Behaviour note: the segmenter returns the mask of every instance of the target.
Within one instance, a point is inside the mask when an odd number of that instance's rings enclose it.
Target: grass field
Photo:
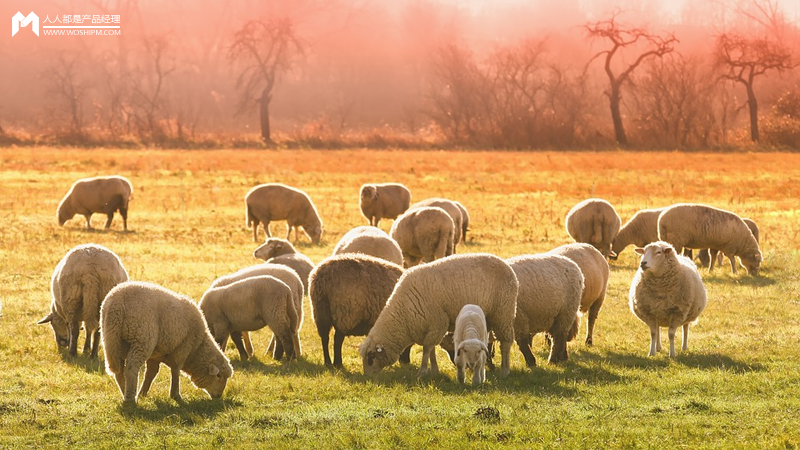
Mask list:
[[[0,387],[0,448],[347,448],[714,448],[795,449],[800,443],[800,154],[702,154],[618,152],[540,153],[341,151],[148,151],[0,148]],[[637,262],[631,247],[613,264],[608,296],[598,319],[592,349],[585,346],[582,337],[569,345],[569,362],[526,369],[516,346],[512,351],[512,375],[502,380],[493,371],[480,389],[455,383],[455,369],[440,351],[441,376],[418,380],[419,349],[412,352],[412,366],[392,366],[374,378],[364,378],[357,352],[359,336],[345,340],[344,371],[326,370],[308,306],[301,336],[304,354],[300,362],[276,362],[263,355],[270,334],[266,329],[252,335],[259,358],[242,364],[232,345],[227,351],[235,370],[222,401],[213,401],[183,378],[183,407],[168,398],[169,372],[163,369],[138,409],[123,408],[117,386],[99,363],[81,355],[73,359],[58,352],[49,326],[34,325],[49,310],[49,280],[56,263],[75,245],[95,241],[119,254],[132,279],[151,281],[198,299],[216,277],[255,263],[251,233],[245,228],[243,195],[257,183],[281,182],[303,188],[314,200],[326,225],[321,246],[312,246],[304,236],[298,247],[319,263],[348,229],[366,223],[358,209],[358,188],[363,182],[404,182],[417,200],[437,195],[459,200],[469,208],[472,220],[469,242],[458,252],[490,252],[504,257],[547,250],[570,241],[562,223],[566,213],[576,202],[592,196],[609,199],[625,222],[638,209],[686,201],[708,203],[754,219],[760,226],[765,259],[760,276],[732,275],[728,269],[701,272],[709,294],[709,304],[691,334],[690,349],[671,361],[664,353],[649,359],[649,331],[628,309],[627,295]],[[86,231],[79,216],[58,228],[55,218],[57,204],[76,178],[114,173],[129,177],[135,187],[126,234],[117,215],[111,231]],[[538,335],[533,344],[538,361],[547,361],[544,340]],[[97,214],[93,224],[100,229],[104,220]],[[284,224],[272,228],[282,237]]]

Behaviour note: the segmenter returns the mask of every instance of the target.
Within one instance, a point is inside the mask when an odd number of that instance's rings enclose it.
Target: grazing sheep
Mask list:
[[[274,182],[273,184],[262,184],[251,189],[245,196],[246,212],[246,225],[249,229],[252,225],[254,243],[257,242],[257,230],[259,223],[263,223],[265,234],[267,238],[271,237],[269,227],[270,221],[281,220],[286,220],[288,230],[286,238],[288,240],[293,227],[295,230],[295,241],[299,240],[297,227],[301,226],[304,231],[314,244],[319,244],[322,233],[322,223],[316,208],[308,195],[304,192],[298,189]]]
[[[683,341],[682,350],[687,350],[689,325],[696,322],[707,303],[707,293],[696,267],[689,258],[677,255],[676,250],[668,243],[660,241],[648,245],[643,249],[637,247],[636,252],[642,256],[640,266],[633,279],[629,295],[629,305],[632,312],[650,327],[651,342],[649,356],[653,356],[661,349],[660,336],[660,327],[667,327],[670,344],[669,357],[676,357],[674,342],[676,330],[679,326],[683,326]]]
[[[52,300],[50,314],[39,321],[38,324],[51,323],[57,344],[61,347],[69,347],[69,355],[77,356],[77,345],[82,322],[86,330],[84,353],[89,353],[91,348],[91,358],[97,358],[100,338],[100,314],[101,304],[107,293],[116,285],[128,280],[128,275],[119,258],[110,250],[96,243],[76,246],[68,252],[57,265],[51,279],[51,288]]]
[[[697,255],[697,259],[703,267],[709,267],[712,271],[714,267],[714,263],[713,259],[717,259],[719,265],[722,266],[723,262],[723,254],[714,249],[701,249]],[[747,218],[743,218],[744,223],[748,226],[757,242],[760,244],[760,232],[756,223],[751,219]]]
[[[530,347],[533,336],[540,332],[547,332],[552,341],[549,362],[557,363],[568,359],[567,343],[577,335],[579,322],[578,311],[584,286],[584,278],[578,265],[568,258],[554,254],[540,254],[519,256],[505,260],[515,273],[519,282],[519,293],[517,299],[517,310],[514,325],[516,341],[529,367],[536,366],[536,361]]]
[[[519,284],[513,270],[500,258],[487,254],[456,255],[410,269],[400,278],[383,311],[359,348],[365,375],[371,375],[394,363],[405,348],[414,343],[421,344],[423,348],[422,364],[419,371],[422,376],[428,372],[428,361],[435,376],[438,372],[434,349],[439,344],[446,332],[454,330],[456,318],[465,304],[474,304],[482,308],[486,317],[487,329],[494,332],[501,345],[501,376],[507,376],[510,370],[510,350],[514,337],[514,318]]]
[[[485,367],[489,357],[488,340],[488,334],[486,326],[486,319],[482,309],[476,305],[468,304],[463,307],[456,319],[453,337],[454,345],[456,349],[454,361],[457,367],[457,379],[458,383],[464,383],[466,366],[473,371],[472,385],[477,386],[485,381]]]
[[[742,264],[750,275],[757,276],[763,258],[758,243],[753,234],[743,220],[737,215],[731,212],[705,205],[697,204],[677,204],[666,208],[659,217],[659,239],[669,243],[679,252],[684,248],[697,249],[707,248],[721,250],[730,260],[733,275],[737,273],[735,256],[739,256]]]
[[[557,254],[569,258],[579,266],[584,278],[584,287],[581,298],[580,307],[581,313],[589,313],[585,344],[589,346],[593,345],[593,332],[596,320],[605,298],[610,274],[608,262],[597,249],[586,243],[575,243],[561,246],[554,249],[548,253]]]
[[[314,263],[305,255],[296,251],[292,244],[287,240],[279,238],[268,238],[266,242],[257,248],[254,252],[253,256],[266,262],[285,265],[293,269],[300,277],[304,287],[304,293],[308,294],[308,281],[310,272],[314,267]]]
[[[136,402],[139,371],[142,365],[146,363],[146,370],[138,397],[145,397],[159,369],[160,362],[171,368],[170,396],[178,402],[182,401],[180,393],[180,371],[189,375],[193,384],[204,390],[213,398],[220,398],[233,372],[231,365],[210,334],[206,321],[196,304],[186,297],[151,283],[127,281],[118,285],[108,293],[102,305],[101,314],[102,339],[105,351],[107,373],[114,376],[125,402]]]
[[[621,220],[610,203],[601,199],[593,198],[582,201],[573,207],[566,216],[566,230],[576,242],[589,243],[599,250],[604,257],[613,259],[617,256],[611,249],[612,241],[619,231]]]
[[[91,229],[90,219],[93,213],[100,213],[108,215],[105,225],[105,229],[109,229],[115,212],[118,210],[123,220],[123,229],[127,232],[127,215],[129,202],[132,198],[132,185],[126,178],[119,176],[109,176],[80,179],[75,182],[58,206],[57,217],[59,225],[63,226],[65,222],[73,218],[77,213],[85,216],[87,229]]]
[[[312,272],[310,279],[310,298],[314,320],[321,340],[325,365],[342,367],[342,347],[345,336],[363,336],[369,332],[385,305],[403,271],[401,267],[384,260],[360,254],[345,254],[330,257],[321,262]],[[332,327],[334,330],[333,363],[329,354],[329,335]]]
[[[613,254],[612,260],[616,260],[618,256],[627,246],[632,245],[642,248],[648,244],[658,240],[658,217],[664,208],[656,209],[644,209],[636,212],[632,218],[621,227],[612,241],[612,248],[611,254]]]
[[[298,318],[297,327],[299,331],[303,320],[303,294],[304,290],[302,282],[298,274],[285,265],[269,263],[265,263],[249,267],[228,275],[220,277],[211,283],[211,288],[223,287],[248,278],[267,275],[275,277],[284,283],[291,289],[294,307]],[[248,332],[239,333],[238,331],[232,334],[232,340],[241,354],[246,353],[248,357],[253,355],[253,348]],[[268,353],[272,353],[274,359],[282,359],[284,348],[280,340],[276,340],[273,336],[268,346]],[[296,356],[300,356],[299,350]]]
[[[370,225],[377,227],[383,218],[395,219],[409,208],[411,198],[411,194],[408,188],[401,184],[397,183],[386,183],[384,184],[365,184],[361,186],[360,193],[360,208],[364,217],[368,220]]]
[[[199,304],[213,337],[222,350],[226,347],[228,337],[235,333],[255,331],[267,326],[271,329],[286,352],[287,359],[293,359],[300,355],[299,334],[299,318],[294,301],[295,294],[287,284],[273,276],[264,275],[245,278],[227,285],[212,288],[205,292]],[[245,348],[237,345],[242,360],[247,360],[250,355]]]
[[[387,234],[381,229],[371,226],[360,226],[351,230],[343,236],[334,249],[333,255],[349,253],[359,253],[380,258],[398,265],[403,265],[403,254],[398,244]]]
[[[452,219],[454,228],[453,247],[453,254],[456,250],[455,246],[459,244],[462,240],[463,220],[461,209],[455,202],[447,199],[439,198],[430,198],[416,203],[410,206],[409,211],[425,207],[438,207],[444,210]]]
[[[454,248],[454,227],[452,219],[445,210],[437,207],[423,207],[408,211],[394,222],[390,231],[390,235],[398,244],[402,251],[403,265],[407,268],[415,266],[421,262],[430,262],[453,254]]]
[[[470,217],[468,211],[464,206],[464,205],[457,201],[453,201],[459,209],[461,213],[462,221],[462,225],[461,229],[462,231],[461,236],[461,240],[465,245],[467,240],[467,236],[466,236],[470,222]]]

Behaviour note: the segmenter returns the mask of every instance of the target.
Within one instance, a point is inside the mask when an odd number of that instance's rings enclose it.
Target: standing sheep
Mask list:
[[[457,201],[454,201],[455,204],[459,209],[461,213],[462,225],[461,229],[462,231],[461,236],[461,240],[466,246],[467,237],[467,233],[470,223],[470,217],[468,211],[463,204]]]
[[[740,257],[742,266],[746,268],[748,273],[753,276],[757,275],[763,258],[757,241],[751,231],[742,219],[734,213],[706,205],[696,204],[676,204],[667,208],[660,214],[658,223],[660,240],[670,243],[679,253],[683,248],[698,249],[707,248],[721,250],[730,260],[733,275],[737,273],[735,255]]]
[[[403,265],[403,257],[402,252],[398,244],[387,234],[381,229],[371,226],[360,226],[351,230],[343,236],[334,249],[333,255],[349,253],[359,253],[380,258],[398,265]]]
[[[252,225],[254,243],[257,242],[257,230],[259,223],[263,223],[265,234],[267,238],[271,237],[269,227],[270,221],[281,220],[286,220],[288,230],[286,238],[288,241],[293,227],[295,231],[295,242],[298,238],[298,227],[302,226],[304,231],[314,244],[319,244],[322,233],[322,223],[316,208],[307,194],[301,190],[281,184],[275,183],[271,184],[262,184],[251,189],[245,196],[246,212],[246,225],[249,229]]]
[[[118,210],[123,220],[123,229],[127,232],[127,215],[129,202],[132,198],[132,187],[130,181],[120,176],[109,176],[80,179],[75,182],[58,206],[57,217],[59,225],[63,226],[65,222],[71,219],[77,214],[83,215],[86,220],[87,229],[91,229],[90,219],[93,213],[100,213],[108,215],[105,225],[105,229],[109,229],[115,212]]]
[[[660,336],[660,327],[667,327],[670,344],[669,357],[676,357],[674,342],[676,330],[679,326],[683,326],[683,351],[688,350],[688,333],[690,323],[695,323],[707,304],[707,293],[697,269],[691,260],[683,256],[679,256],[671,245],[661,240],[648,245],[643,249],[637,247],[636,252],[642,256],[640,266],[633,279],[629,295],[629,305],[632,312],[650,327],[651,342],[649,356],[653,356],[661,349]]]
[[[299,318],[293,298],[294,294],[287,284],[275,277],[265,275],[246,278],[221,287],[213,287],[205,292],[199,304],[213,337],[222,350],[226,347],[228,337],[235,333],[255,331],[267,326],[271,329],[286,352],[287,359],[291,360],[300,355],[299,330]],[[247,360],[250,355],[244,346],[237,344],[241,360]]]
[[[416,203],[410,206],[409,211],[411,211],[425,207],[437,207],[443,209],[452,219],[454,228],[453,247],[453,254],[456,250],[455,246],[461,242],[463,229],[463,219],[461,209],[455,202],[447,199],[439,198],[430,198]]]
[[[455,352],[454,362],[457,367],[457,379],[458,383],[464,383],[466,366],[473,371],[472,385],[477,386],[485,381],[485,367],[489,358],[488,339],[488,334],[486,326],[486,319],[482,309],[476,305],[468,304],[463,307],[456,319],[453,337]]]
[[[612,241],[612,260],[616,260],[618,256],[627,246],[632,245],[641,248],[649,244],[658,240],[658,217],[664,208],[656,209],[644,209],[636,212],[632,218],[621,227]]]
[[[612,241],[619,231],[621,220],[610,203],[601,199],[593,198],[582,201],[573,207],[566,216],[566,230],[576,242],[589,243],[599,250],[604,257],[613,259],[617,256],[611,249]]]
[[[62,347],[68,346],[70,356],[76,356],[79,333],[82,322],[87,332],[83,352],[88,354],[91,348],[91,358],[97,358],[100,338],[100,316],[101,304],[107,293],[116,285],[128,280],[128,275],[119,258],[110,250],[98,244],[85,244],[71,249],[57,265],[51,279],[51,288],[52,300],[50,314],[39,321],[38,324],[51,323],[57,344]]]
[[[494,332],[501,345],[501,376],[508,376],[510,369],[510,350],[514,337],[514,319],[519,284],[513,270],[500,258],[487,254],[469,254],[453,256],[410,269],[400,278],[383,311],[359,348],[365,375],[371,375],[394,363],[405,348],[415,343],[423,346],[422,364],[419,371],[422,376],[428,372],[428,361],[433,375],[439,373],[434,351],[447,331],[454,331],[457,316],[465,304],[474,304],[482,308],[486,317],[487,329]]]
[[[411,194],[408,188],[401,184],[397,183],[387,183],[383,184],[365,184],[361,186],[360,193],[360,208],[364,217],[369,221],[369,225],[378,227],[380,222],[384,218],[395,219],[409,208],[411,198]]]
[[[569,258],[578,265],[584,277],[584,287],[581,298],[580,307],[581,314],[589,313],[585,344],[589,346],[593,345],[593,332],[595,324],[606,295],[610,272],[608,263],[599,251],[591,245],[583,243],[575,243],[561,246],[548,252]]]
[[[160,362],[171,368],[170,396],[178,402],[182,401],[180,390],[180,371],[189,375],[193,384],[204,390],[213,398],[220,398],[233,371],[231,365],[210,334],[206,321],[196,304],[186,297],[154,284],[139,282],[124,282],[112,289],[103,302],[101,312],[102,336],[105,352],[107,373],[114,376],[125,402],[136,402],[139,371],[142,365],[146,363],[146,370],[138,397],[146,396],[153,381],[159,370]]]
[[[436,207],[424,207],[411,210],[397,219],[393,224],[390,233],[391,238],[397,242],[402,251],[403,264],[406,268],[415,266],[421,262],[430,262],[453,254],[454,248],[454,227],[452,219],[443,209]]]
[[[524,255],[505,260],[514,271],[519,281],[519,293],[517,299],[517,309],[514,327],[517,343],[529,367],[536,366],[536,360],[530,349],[532,339],[538,332],[546,332],[552,339],[549,363],[557,363],[568,359],[567,342],[572,340],[577,335],[579,322],[578,311],[584,286],[584,278],[578,265],[566,257],[554,254],[541,254],[537,255]]]
[[[296,251],[292,244],[287,240],[279,238],[268,238],[265,243],[260,246],[254,251],[253,256],[266,262],[276,264],[281,264],[291,268],[299,275],[304,287],[304,294],[308,294],[308,283],[309,275],[314,267],[313,261],[305,255]]]
[[[321,262],[312,272],[310,279],[310,298],[314,320],[321,339],[325,366],[342,367],[342,347],[345,336],[363,336],[369,332],[383,309],[403,271],[400,266],[377,258],[360,254],[344,254],[330,257]],[[333,363],[329,354],[329,337],[331,328],[334,328]]]
[[[720,267],[723,263],[723,254],[715,249],[703,249],[698,252],[697,259],[700,263],[701,266],[711,268],[708,270],[713,270],[714,266],[714,259],[716,259]],[[760,244],[760,232],[756,223],[752,219],[746,218],[742,218],[743,222],[748,226],[757,242]]]

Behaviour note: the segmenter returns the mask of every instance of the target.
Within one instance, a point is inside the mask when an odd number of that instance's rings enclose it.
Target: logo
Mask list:
[[[39,37],[39,19],[37,15],[32,12],[26,17],[24,16],[18,11],[12,18],[12,37],[16,35],[19,30],[20,26],[25,27],[32,23],[32,29],[35,34]]]

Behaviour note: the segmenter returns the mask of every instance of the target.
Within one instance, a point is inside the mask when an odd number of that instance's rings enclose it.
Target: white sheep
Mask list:
[[[107,373],[114,376],[125,402],[136,402],[139,371],[142,365],[146,363],[146,370],[138,397],[146,396],[153,381],[159,370],[160,362],[171,368],[170,396],[178,402],[182,401],[180,391],[180,371],[189,375],[193,384],[204,390],[213,398],[221,397],[228,380],[234,374],[231,365],[212,337],[202,313],[194,302],[186,297],[151,283],[129,281],[120,284],[110,291],[103,302],[101,312],[102,339],[105,351]]]
[[[409,207],[409,212],[424,207],[437,207],[443,209],[452,219],[454,228],[453,245],[453,253],[457,252],[455,247],[462,241],[463,224],[462,209],[458,206],[456,202],[442,198],[430,198],[417,202]]]
[[[703,249],[698,252],[696,259],[700,262],[700,265],[704,267],[709,267],[709,270],[713,270],[715,261],[714,260],[716,259],[720,268],[723,263],[723,254],[715,249]],[[751,231],[756,241],[760,244],[760,231],[756,223],[752,219],[746,218],[741,218]]]
[[[585,343],[589,346],[593,345],[593,334],[595,323],[605,299],[608,286],[610,272],[608,262],[597,249],[588,244],[582,243],[565,244],[548,252],[569,258],[579,266],[584,277],[584,287],[580,304],[580,310],[582,314],[589,313]]]
[[[683,248],[701,249],[707,248],[721,251],[731,260],[731,269],[733,274],[737,273],[735,256],[739,256],[742,264],[750,275],[757,275],[763,258],[759,245],[752,232],[741,218],[734,213],[702,204],[676,204],[664,209],[659,217],[658,226],[660,240],[670,243],[679,253]]]
[[[629,221],[624,224],[613,238],[611,252],[614,256],[611,259],[615,260],[622,251],[631,244],[641,248],[647,245],[658,240],[658,217],[664,208],[656,209],[644,209],[640,210],[633,215]]]
[[[523,255],[505,260],[514,271],[519,281],[519,290],[514,328],[517,343],[529,367],[536,366],[536,360],[531,351],[531,342],[533,337],[540,332],[548,333],[552,341],[549,362],[554,364],[568,359],[567,343],[577,335],[579,322],[578,312],[584,285],[584,278],[578,265],[571,260],[563,256],[545,253],[536,255]]]
[[[380,222],[384,218],[395,219],[409,208],[411,198],[411,194],[408,188],[401,184],[397,183],[386,183],[384,184],[365,184],[361,186],[359,200],[360,198],[360,208],[364,217],[369,221],[369,225],[378,227]]]
[[[58,206],[57,217],[59,225],[63,226],[65,222],[73,218],[77,213],[85,216],[87,229],[91,229],[90,218],[93,213],[100,213],[108,215],[105,225],[105,229],[110,228],[115,211],[119,211],[123,221],[123,229],[127,232],[127,215],[129,203],[132,198],[132,187],[130,181],[120,176],[109,176],[80,179],[76,181]]]
[[[462,224],[461,229],[462,231],[461,236],[461,240],[466,246],[467,236],[467,232],[469,228],[470,222],[470,217],[468,211],[464,205],[457,201],[452,201],[459,209],[461,213]]]
[[[108,248],[95,244],[85,244],[73,248],[63,257],[56,267],[51,279],[51,309],[49,315],[39,321],[38,324],[51,323],[57,344],[62,347],[69,347],[69,355],[76,356],[79,334],[82,322],[87,332],[83,352],[88,354],[91,348],[91,358],[97,358],[100,339],[100,314],[101,304],[107,293],[116,285],[128,280],[128,275],[119,258]]]
[[[333,255],[349,253],[359,253],[380,258],[398,265],[403,265],[403,259],[402,251],[396,241],[382,230],[373,226],[359,226],[347,232],[339,241],[333,251]]]
[[[361,254],[345,254],[330,257],[322,261],[311,273],[309,295],[314,319],[318,333],[321,339],[324,361],[326,366],[342,367],[342,345],[346,336],[362,336],[368,333],[383,309],[403,271],[400,266],[384,260]],[[329,337],[331,328],[334,328],[333,362],[329,354]]]
[[[319,244],[323,229],[321,220],[314,204],[306,193],[296,188],[277,183],[259,185],[251,189],[245,196],[246,212],[246,225],[249,229],[252,225],[254,243],[257,242],[257,231],[259,223],[263,223],[265,234],[267,238],[271,237],[269,227],[270,221],[281,220],[286,220],[288,230],[286,238],[288,240],[293,227],[295,231],[295,242],[298,238],[298,227],[302,227],[304,231],[314,244]]]
[[[268,263],[281,264],[291,268],[299,275],[304,287],[304,293],[308,294],[308,285],[309,275],[314,266],[312,260],[305,255],[296,251],[293,245],[287,240],[273,237],[268,239],[254,251],[253,255],[255,259],[260,259]]]
[[[670,346],[669,357],[675,357],[674,339],[677,327],[683,326],[683,341],[682,350],[688,350],[688,339],[689,325],[696,322],[707,303],[707,293],[696,267],[690,259],[679,255],[671,245],[661,240],[648,245],[643,249],[637,247],[636,252],[642,256],[640,266],[633,279],[629,295],[629,305],[632,312],[650,327],[651,340],[649,356],[653,356],[661,349],[660,334],[660,327],[668,327]]]
[[[287,359],[291,360],[300,355],[299,330],[299,319],[294,300],[294,294],[288,285],[276,277],[264,275],[245,278],[227,285],[209,288],[204,294],[199,304],[213,337],[222,350],[226,347],[228,337],[235,333],[255,331],[267,326],[272,330],[278,341],[286,351]],[[247,360],[250,355],[244,347],[237,345],[242,360]]]
[[[612,241],[619,231],[621,220],[611,204],[603,199],[591,198],[577,204],[570,210],[565,219],[567,232],[577,242],[587,243],[592,245],[600,251],[604,257],[613,258],[617,256],[611,249]]]
[[[501,376],[507,376],[510,370],[510,350],[514,337],[514,319],[519,284],[513,270],[500,258],[487,254],[456,255],[410,269],[403,274],[378,319],[359,348],[365,375],[371,375],[394,363],[405,348],[415,343],[423,346],[422,362],[419,372],[422,376],[428,372],[428,361],[435,376],[438,372],[434,349],[439,344],[446,332],[454,330],[456,318],[465,304],[475,304],[483,309],[487,322],[487,329],[494,332],[501,345]]]
[[[407,212],[394,222],[390,231],[390,235],[398,244],[402,251],[403,264],[406,268],[415,266],[421,262],[425,263],[451,255],[454,251],[454,236],[455,228],[452,220],[445,210],[437,207],[421,207]]]
[[[464,384],[466,367],[468,367],[473,371],[472,385],[477,386],[485,381],[485,368],[489,357],[488,340],[488,333],[486,325],[486,319],[482,309],[476,305],[468,304],[463,307],[456,319],[453,335],[455,350],[454,362],[457,368],[457,381]]]

